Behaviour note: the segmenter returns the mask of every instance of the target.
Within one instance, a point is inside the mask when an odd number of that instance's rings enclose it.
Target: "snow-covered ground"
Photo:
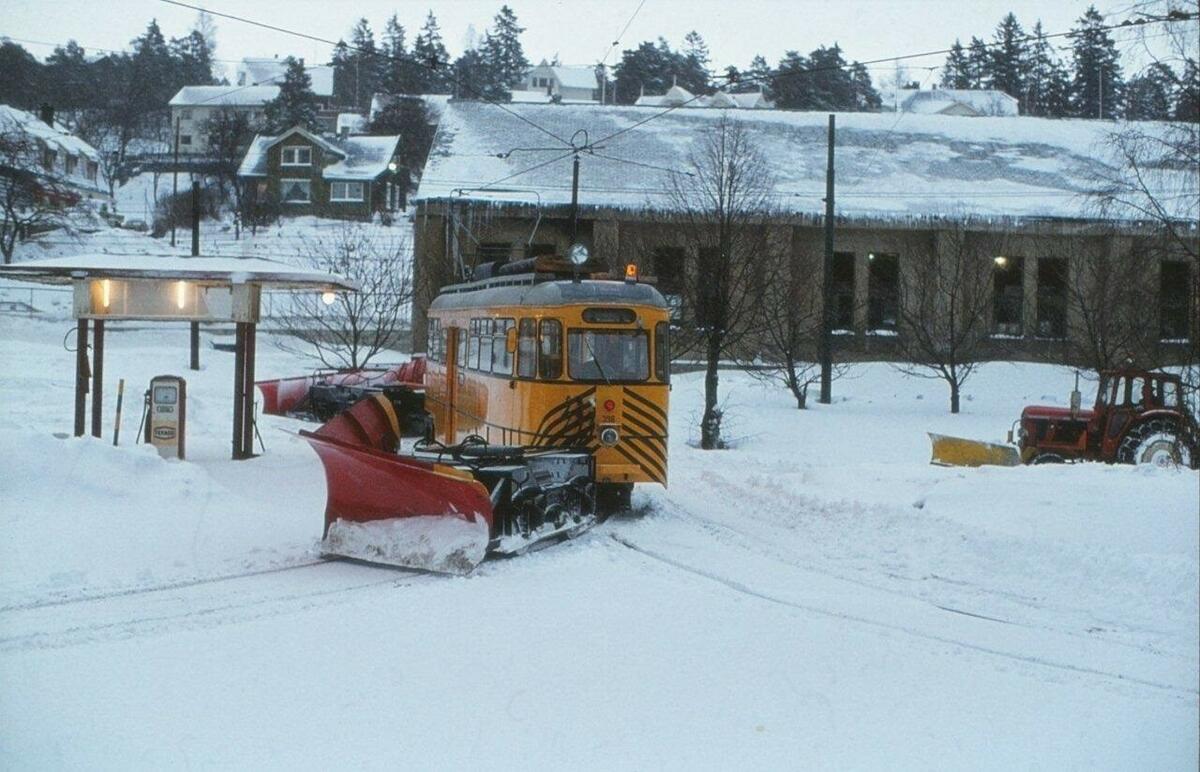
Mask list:
[[[572,542],[518,558],[483,563],[470,578],[432,577],[346,563],[314,563],[325,495],[321,467],[288,418],[261,417],[265,456],[231,463],[232,354],[204,349],[201,372],[188,372],[186,328],[113,324],[107,338],[104,440],[59,438],[71,430],[73,358],[61,345],[70,322],[0,315],[0,647],[0,768],[586,768],[747,769],[1010,768],[1193,769],[1200,747],[1197,700],[1200,675],[1200,477],[1196,472],[1097,465],[972,469],[930,467],[927,430],[1000,441],[1024,403],[1065,404],[1073,377],[1061,368],[998,363],[984,367],[966,386],[963,415],[948,416],[942,386],[869,364],[835,384],[835,404],[797,412],[787,395],[734,373],[721,374],[734,449],[706,453],[689,444],[703,389],[700,375],[677,376],[672,396],[671,485],[637,492],[638,515],[614,519]],[[168,371],[188,378],[188,462],[166,461],[134,441],[147,379]],[[311,367],[260,340],[259,378],[300,373]],[[121,447],[111,447],[115,383],[127,379]]]

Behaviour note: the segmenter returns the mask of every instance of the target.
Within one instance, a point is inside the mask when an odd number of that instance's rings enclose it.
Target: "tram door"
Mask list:
[[[446,329],[446,382],[445,386],[446,402],[446,419],[444,423],[444,434],[443,443],[454,444],[457,435],[459,390],[459,386],[465,379],[465,374],[460,367],[460,362],[465,362],[466,335],[465,329],[451,326]]]

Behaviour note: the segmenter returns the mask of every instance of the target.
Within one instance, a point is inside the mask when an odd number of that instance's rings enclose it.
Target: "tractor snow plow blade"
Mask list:
[[[467,574],[484,558],[491,535],[492,506],[487,490],[468,473],[455,468],[394,454],[399,437],[395,413],[387,399],[377,395],[364,399],[314,432],[301,432],[321,458],[328,488],[322,553],[419,570],[457,574]]]
[[[976,467],[985,465],[1016,466],[1022,463],[1017,449],[1011,446],[943,435],[928,432],[932,447],[931,464],[945,466],[961,466]]]

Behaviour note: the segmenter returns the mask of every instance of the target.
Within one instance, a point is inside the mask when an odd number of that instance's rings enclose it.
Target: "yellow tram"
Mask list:
[[[668,304],[654,286],[639,281],[632,265],[623,280],[596,277],[574,278],[560,270],[544,270],[552,261],[528,261],[529,272],[495,276],[444,288],[429,308],[424,407],[432,419],[432,435],[449,446],[475,434],[494,444],[533,447],[586,449],[592,454],[599,499],[626,505],[633,483],[667,483],[668,394],[670,362]]]

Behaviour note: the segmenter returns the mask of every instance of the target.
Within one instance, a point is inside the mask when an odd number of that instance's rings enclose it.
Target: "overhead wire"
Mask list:
[[[603,66],[608,57],[619,44],[621,39],[628,30],[647,0],[641,0],[631,15],[599,61],[600,65]]]

